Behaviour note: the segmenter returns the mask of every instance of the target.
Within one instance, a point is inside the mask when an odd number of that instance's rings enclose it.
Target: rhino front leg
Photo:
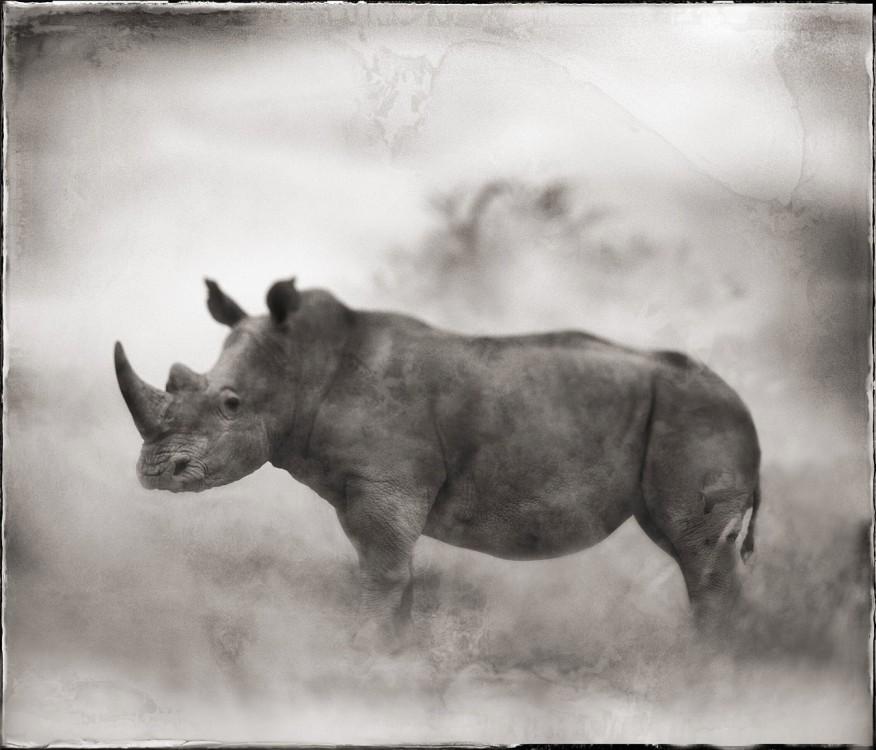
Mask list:
[[[385,647],[395,648],[403,645],[410,633],[411,609],[413,594],[412,557],[414,545],[423,530],[431,503],[426,494],[400,483],[357,480],[347,483],[345,508],[338,511],[340,521],[358,554],[360,570],[360,599],[358,613],[359,626],[353,643],[362,648]]]

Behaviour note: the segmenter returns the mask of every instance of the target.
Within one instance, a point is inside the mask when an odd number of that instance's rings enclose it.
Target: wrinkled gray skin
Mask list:
[[[217,364],[204,376],[175,364],[164,392],[137,379],[117,343],[116,367],[121,389],[144,440],[137,469],[144,487],[175,491],[198,491],[238,480],[268,462],[287,471],[331,503],[357,552],[361,571],[361,643],[397,642],[409,620],[412,592],[411,560],[414,544],[422,533],[451,544],[514,560],[547,558],[577,552],[603,540],[633,514],[650,538],[679,562],[697,621],[709,628],[724,623],[739,594],[738,561],[752,551],[753,518],[758,502],[759,445],[750,415],[734,391],[708,369],[681,354],[628,349],[583,333],[565,332],[500,338],[455,336],[400,314],[353,311],[322,290],[296,291],[293,280],[273,285],[268,297],[271,316],[248,316],[210,281],[208,307],[216,320],[232,327]]]

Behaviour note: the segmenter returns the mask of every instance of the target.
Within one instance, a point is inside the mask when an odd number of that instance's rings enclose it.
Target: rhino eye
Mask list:
[[[222,410],[226,416],[234,416],[239,410],[241,403],[240,399],[234,392],[227,392],[222,395],[221,402]]]

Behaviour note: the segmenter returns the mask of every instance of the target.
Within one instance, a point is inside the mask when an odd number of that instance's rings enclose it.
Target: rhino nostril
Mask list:
[[[174,465],[173,475],[177,476],[184,472],[187,468],[189,464],[189,459],[181,459],[176,461]]]

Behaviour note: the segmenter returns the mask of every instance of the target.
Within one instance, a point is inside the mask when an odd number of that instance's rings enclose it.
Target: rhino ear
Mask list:
[[[244,310],[237,305],[231,298],[224,294],[216,283],[209,279],[204,279],[208,290],[207,308],[215,321],[228,326],[233,326],[246,316]]]
[[[298,291],[295,287],[295,277],[285,281],[277,282],[268,290],[266,301],[273,320],[276,324],[280,324],[284,323],[288,315],[298,309],[300,305],[300,295]]]

